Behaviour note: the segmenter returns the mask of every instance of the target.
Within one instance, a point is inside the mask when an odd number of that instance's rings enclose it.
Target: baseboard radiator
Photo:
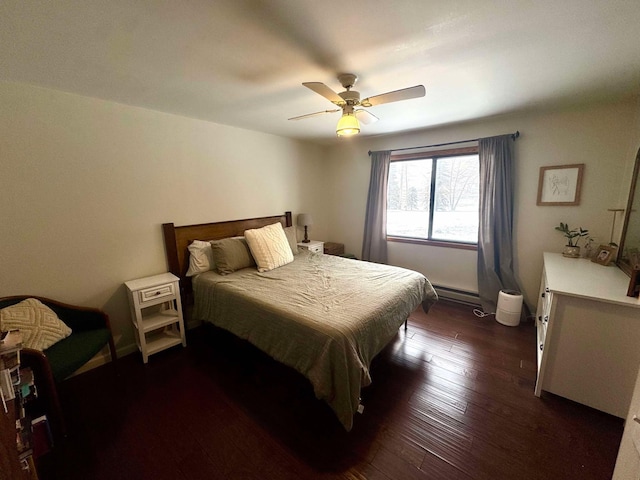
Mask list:
[[[433,286],[437,293],[440,298],[465,304],[476,306],[480,305],[480,302],[478,293],[470,292],[443,286],[433,285]]]

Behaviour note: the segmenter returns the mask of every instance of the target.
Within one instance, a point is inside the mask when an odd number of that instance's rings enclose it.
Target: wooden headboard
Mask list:
[[[173,223],[166,223],[162,225],[169,271],[180,278],[180,284],[183,295],[183,302],[190,302],[191,289],[191,279],[185,276],[189,265],[189,257],[188,246],[195,240],[209,241],[244,235],[244,230],[258,228],[278,222],[285,227],[292,226],[292,213],[288,211],[281,215],[201,224],[180,226],[176,227]]]

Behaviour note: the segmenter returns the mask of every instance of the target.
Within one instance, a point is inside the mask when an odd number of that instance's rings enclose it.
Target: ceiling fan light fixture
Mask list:
[[[337,125],[336,129],[336,133],[338,137],[349,136],[357,135],[360,131],[360,125],[358,120],[353,113],[344,113],[340,119]]]
[[[343,114],[336,127],[336,133],[338,137],[352,136],[360,133],[360,122],[366,125],[376,122],[378,118],[364,108],[426,96],[426,91],[423,85],[418,85],[365,98],[364,100],[360,100],[360,93],[352,89],[358,78],[355,74],[338,74],[338,79],[346,91],[338,93],[321,82],[304,82],[303,85],[331,102],[337,109],[328,110],[289,118],[289,120],[298,120],[322,114],[336,112],[342,109]]]

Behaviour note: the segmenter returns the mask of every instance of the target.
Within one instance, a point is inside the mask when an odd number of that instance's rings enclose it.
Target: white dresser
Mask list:
[[[623,418],[627,415],[640,362],[640,299],[626,296],[629,279],[617,266],[603,266],[586,259],[565,258],[560,253],[544,253],[544,266],[536,315],[538,342],[538,371],[535,393],[539,397],[544,390]]]

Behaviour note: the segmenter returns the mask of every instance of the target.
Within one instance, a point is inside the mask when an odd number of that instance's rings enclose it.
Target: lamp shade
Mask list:
[[[353,113],[345,113],[340,119],[337,125],[336,129],[336,133],[339,137],[357,135],[360,131],[360,126],[358,120]]]
[[[313,225],[313,220],[310,214],[306,214],[302,213],[298,215],[297,220],[297,225],[300,226],[309,226]]]

